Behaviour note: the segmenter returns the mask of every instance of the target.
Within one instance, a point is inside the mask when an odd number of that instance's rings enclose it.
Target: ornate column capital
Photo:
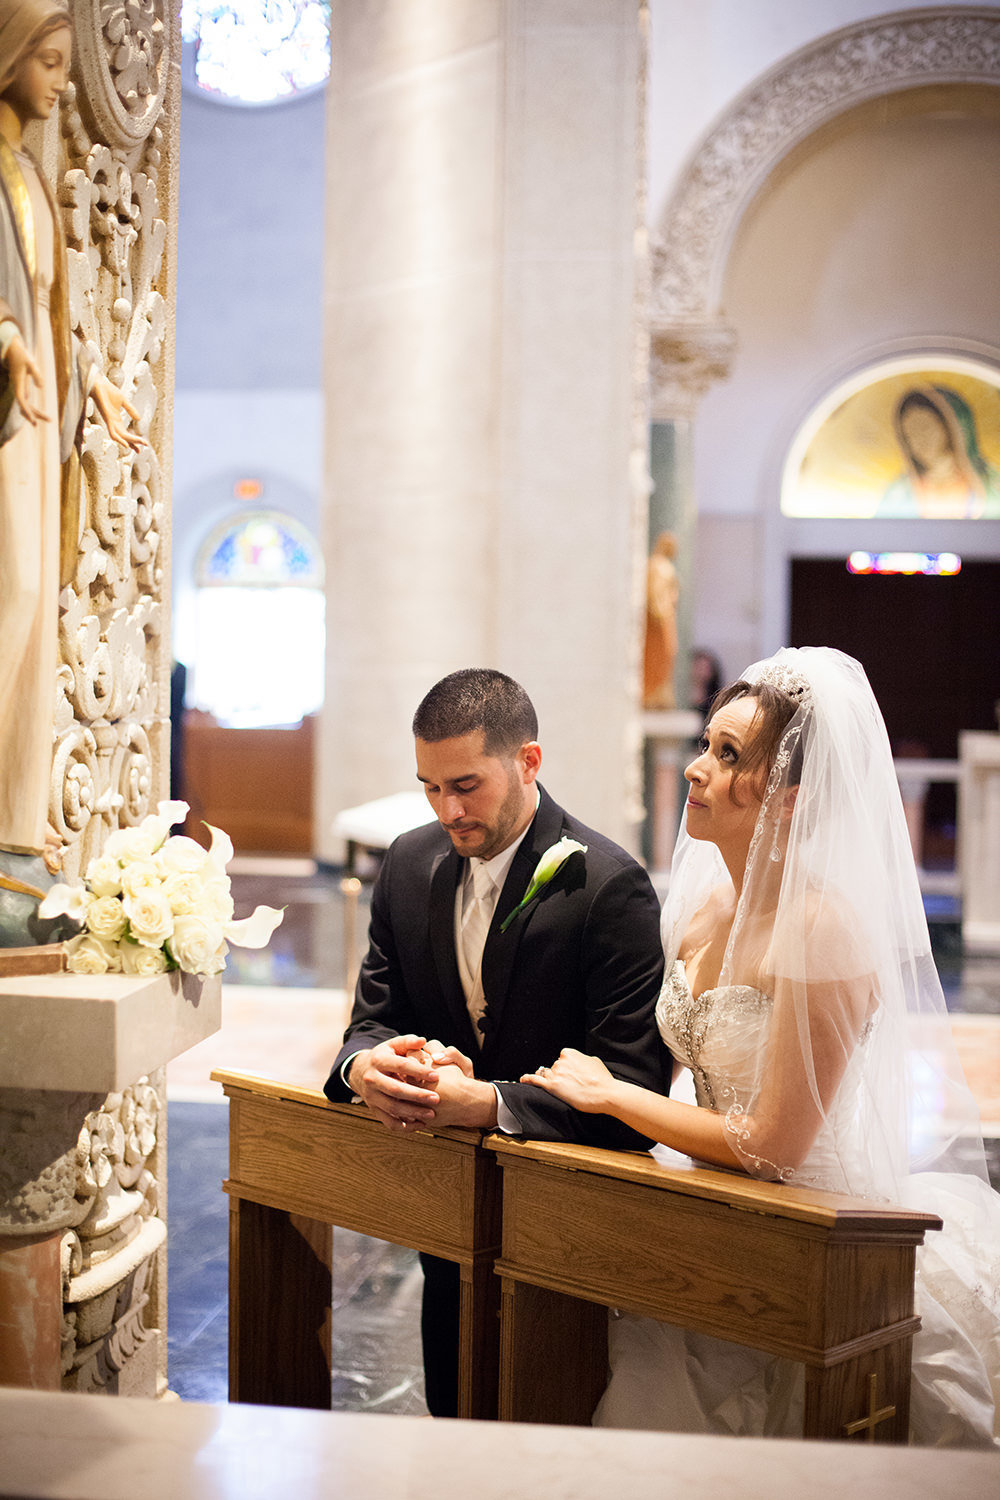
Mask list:
[[[725,379],[728,374],[736,344],[736,335],[732,329],[719,322],[700,323],[692,322],[651,327],[650,333],[650,414],[655,422],[692,418],[702,397],[714,382]]]

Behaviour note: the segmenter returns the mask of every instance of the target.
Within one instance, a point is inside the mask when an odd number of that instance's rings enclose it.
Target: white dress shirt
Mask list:
[[[477,1041],[481,1044],[481,1035],[477,1023],[483,1007],[481,972],[482,954],[473,976],[466,961],[462,936],[463,917],[470,902],[474,899],[473,866],[480,865],[486,868],[493,882],[492,907],[494,911],[515,855],[531,826],[530,822],[515,840],[498,854],[484,861],[472,856],[465,860],[466,866],[456,888],[454,915],[454,942],[459,974]],[[519,1135],[521,1127],[516,1117],[505,1103],[499,1089],[494,1083],[497,1102],[498,1128],[506,1133]],[[341,1076],[347,1085],[350,1067],[358,1053],[354,1053],[342,1063]],[[532,815],[532,822],[540,801],[540,795],[536,788],[535,806]],[[361,1102],[355,1094],[354,1102]]]

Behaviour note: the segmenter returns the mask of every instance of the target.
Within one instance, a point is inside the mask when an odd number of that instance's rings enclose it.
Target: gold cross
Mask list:
[[[849,1437],[867,1429],[867,1441],[873,1443],[875,1439],[875,1426],[895,1416],[897,1409],[895,1405],[889,1405],[876,1409],[878,1378],[876,1372],[868,1376],[868,1416],[844,1425],[845,1435]]]

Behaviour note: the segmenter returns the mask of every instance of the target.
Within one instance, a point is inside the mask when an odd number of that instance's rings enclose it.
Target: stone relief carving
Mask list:
[[[167,323],[164,284],[165,223],[159,208],[157,184],[163,144],[159,120],[170,61],[171,26],[165,20],[163,0],[78,0],[74,12],[76,47],[74,78],[61,107],[61,171],[57,186],[68,251],[71,320],[78,336],[98,355],[109,378],[124,389],[140,413],[139,427],[151,440],[142,453],[121,455],[99,422],[87,422],[82,443],[79,543],[75,566],[60,598],[60,647],[49,819],[66,842],[64,869],[70,878],[79,873],[113,827],[139,822],[157,796],[151,744],[157,719],[159,662],[163,659],[163,482],[160,464],[157,377]]]
[[[170,27],[165,24],[163,0],[78,0],[74,11],[78,53],[87,85],[87,110],[93,117],[99,135],[113,147],[127,149],[146,140],[160,112],[170,56]]]
[[[91,1394],[143,1394],[155,1372],[157,1352],[157,1331],[147,1325],[147,1312],[151,1299],[150,1287],[152,1263],[151,1254],[138,1264],[134,1270],[92,1303],[81,1308],[66,1305],[61,1352],[64,1389]],[[151,1221],[160,1226],[164,1239],[167,1230],[158,1221]]]
[[[43,156],[54,186],[67,243],[71,327],[135,405],[149,448],[122,456],[101,423],[85,420],[81,449],[78,547],[63,562],[49,819],[65,841],[64,872],[73,880],[114,827],[138,823],[165,791],[160,775],[166,688],[163,440],[164,418],[160,406],[168,287],[167,236],[158,183],[164,144],[160,123],[178,24],[163,0],[74,0],[74,81],[62,98],[57,135],[46,135]],[[98,1096],[4,1090],[0,1096],[0,1231],[13,1236],[62,1231],[64,1384],[70,1389],[154,1393],[166,1356],[158,1324],[164,1291],[159,1281],[166,1228],[159,1211],[157,1126],[163,1102],[162,1072],[102,1101]]]
[[[143,1078],[135,1085],[109,1097],[88,1116],[78,1136],[74,1159],[77,1218],[62,1238],[61,1253],[64,1305],[62,1345],[62,1366],[66,1388],[87,1391],[115,1389],[122,1371],[143,1344],[156,1342],[156,1330],[145,1323],[154,1255],[166,1241],[166,1225],[159,1217],[158,1183],[149,1166],[157,1145],[157,1124],[164,1100],[149,1078]]]
[[[968,5],[897,13],[857,24],[823,38],[778,65],[745,92],[709,132],[682,177],[664,213],[652,246],[652,322],[655,330],[711,323],[718,317],[723,276],[732,237],[751,198],[789,149],[830,119],[867,99],[930,83],[1000,83],[1000,14]]]
[[[59,1230],[79,1224],[89,1209],[89,1199],[83,1203],[78,1196],[78,1155],[89,1112],[99,1105],[99,1095],[51,1091],[42,1094],[31,1091],[0,1089],[0,1139],[4,1143],[0,1158],[0,1234],[12,1236]]]

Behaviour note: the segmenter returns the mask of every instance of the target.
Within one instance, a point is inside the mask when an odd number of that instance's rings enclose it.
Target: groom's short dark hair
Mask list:
[[[414,737],[430,743],[483,731],[485,753],[492,756],[512,755],[526,742],[536,740],[538,729],[537,715],[525,690],[511,678],[492,668],[468,668],[451,673],[430,689],[416,710],[412,725]]]

